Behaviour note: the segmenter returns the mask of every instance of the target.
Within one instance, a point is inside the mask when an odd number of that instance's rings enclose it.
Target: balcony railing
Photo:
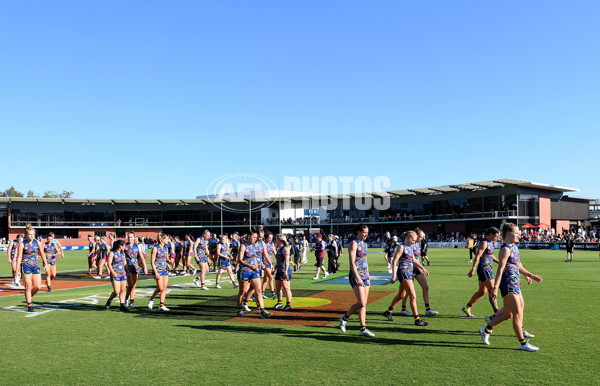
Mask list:
[[[396,223],[408,223],[447,220],[456,220],[486,218],[507,218],[517,216],[516,209],[506,211],[476,212],[437,215],[405,215],[374,217],[352,217],[336,218],[320,220],[316,217],[310,220],[306,218],[290,219],[285,220],[273,219],[252,220],[252,225],[283,226],[293,225],[298,226],[315,226],[324,224],[367,223],[387,222]],[[133,221],[109,221],[59,221],[55,220],[47,221],[11,221],[11,227],[24,227],[30,222],[34,227],[53,228],[147,228],[182,227],[202,227],[237,226],[247,226],[251,224],[246,220],[224,220],[221,224],[221,220],[205,221],[166,221],[154,222],[143,219],[137,219]]]

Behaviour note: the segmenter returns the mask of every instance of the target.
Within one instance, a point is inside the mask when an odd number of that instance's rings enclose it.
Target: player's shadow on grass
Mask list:
[[[480,343],[468,343],[452,341],[437,341],[395,338],[367,338],[358,336],[358,331],[355,333],[341,333],[337,328],[330,333],[314,330],[312,331],[304,329],[300,331],[271,326],[257,327],[245,323],[241,325],[174,325],[177,327],[197,329],[207,331],[212,331],[227,332],[249,334],[275,334],[290,338],[312,339],[321,341],[345,343],[379,345],[404,345],[448,347],[472,349],[473,348],[500,350],[512,350],[508,348],[492,347],[484,346]]]

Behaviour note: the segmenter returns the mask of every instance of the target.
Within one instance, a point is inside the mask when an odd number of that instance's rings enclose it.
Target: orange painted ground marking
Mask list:
[[[268,319],[261,319],[259,315],[254,311],[246,314],[247,318],[240,318],[236,317],[224,321],[229,322],[295,325],[312,326],[319,326],[324,327],[337,320],[352,304],[356,303],[356,298],[353,291],[341,291],[328,290],[308,296],[313,298],[328,299],[330,303],[314,307],[310,307],[294,308],[294,301],[292,298],[292,304],[293,310],[289,312],[278,310],[268,310],[273,312],[273,316]],[[369,294],[369,304],[391,294],[396,293],[395,291],[371,291]]]

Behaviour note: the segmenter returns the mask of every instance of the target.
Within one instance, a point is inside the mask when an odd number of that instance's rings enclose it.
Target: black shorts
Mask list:
[[[315,266],[318,267],[323,267],[323,263],[324,259],[323,257],[318,257],[316,258],[316,262]]]

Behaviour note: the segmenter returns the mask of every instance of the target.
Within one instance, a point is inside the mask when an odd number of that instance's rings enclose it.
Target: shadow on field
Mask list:
[[[485,346],[480,342],[466,343],[451,341],[437,341],[408,339],[392,338],[366,338],[358,336],[358,330],[353,333],[342,334],[337,328],[331,328],[332,332],[328,334],[321,331],[313,331],[304,329],[300,331],[291,330],[280,327],[267,326],[259,327],[246,324],[242,325],[174,325],[177,327],[197,329],[207,331],[213,331],[248,334],[275,334],[290,338],[310,339],[331,342],[377,345],[404,345],[448,347],[459,348],[477,348],[495,350],[508,350],[513,351],[515,349]],[[422,330],[424,332],[433,332],[430,330],[426,331]],[[402,332],[410,332],[408,331],[399,331]]]

